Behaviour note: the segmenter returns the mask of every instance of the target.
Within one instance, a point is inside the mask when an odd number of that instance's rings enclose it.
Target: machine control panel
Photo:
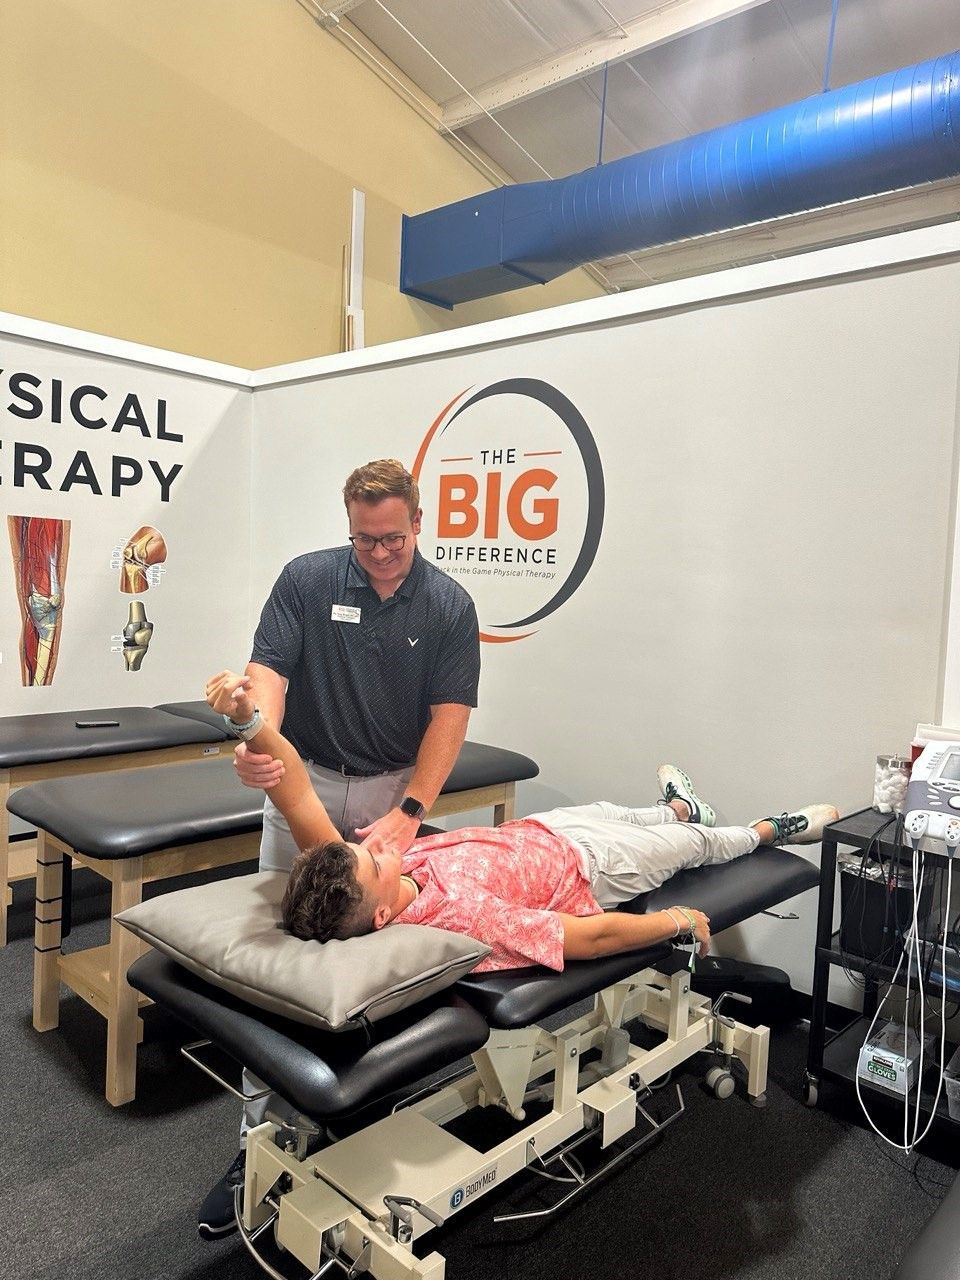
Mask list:
[[[960,844],[960,742],[928,743],[914,764],[904,803],[904,830],[908,840],[917,845],[925,838],[925,846],[953,856]]]

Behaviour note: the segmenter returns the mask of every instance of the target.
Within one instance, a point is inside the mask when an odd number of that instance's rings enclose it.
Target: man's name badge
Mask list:
[[[338,622],[359,623],[361,616],[361,608],[338,604],[333,604],[331,612],[331,621]]]

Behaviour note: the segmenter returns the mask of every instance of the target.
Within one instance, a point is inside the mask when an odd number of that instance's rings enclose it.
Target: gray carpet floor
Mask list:
[[[888,1153],[836,1090],[813,1112],[799,1100],[806,1032],[797,1024],[777,1029],[772,1040],[768,1107],[753,1109],[740,1095],[720,1103],[702,1088],[705,1059],[679,1076],[688,1111],[661,1138],[546,1225],[494,1225],[493,1212],[540,1207],[541,1185],[521,1176],[425,1241],[446,1257],[449,1280],[469,1280],[501,1273],[569,1280],[603,1277],[641,1280],[845,1280],[857,1274],[885,1280],[954,1177],[951,1135],[940,1135],[923,1157]],[[236,1154],[237,1104],[181,1059],[176,1049],[189,1035],[157,1011],[148,1011],[146,1039],[138,1058],[138,1099],[127,1107],[112,1109],[103,1098],[105,1023],[78,998],[64,991],[59,1029],[40,1035],[31,1030],[33,885],[17,886],[9,946],[0,952],[3,1028],[0,1063],[4,1139],[0,1191],[0,1275],[25,1280],[206,1280],[219,1277],[253,1280],[262,1275],[235,1236],[213,1244],[201,1243],[195,1232],[196,1203]],[[94,881],[79,873],[75,882],[77,924],[69,946],[90,946],[106,940],[106,901]],[[656,1094],[655,1106],[670,1110],[670,1087]]]

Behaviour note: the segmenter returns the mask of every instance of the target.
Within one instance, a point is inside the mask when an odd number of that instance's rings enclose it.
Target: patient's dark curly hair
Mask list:
[[[356,877],[357,861],[355,853],[344,841],[330,841],[301,852],[294,861],[281,905],[282,927],[298,938],[323,942],[333,939],[343,939],[368,932],[372,929],[373,907]]]

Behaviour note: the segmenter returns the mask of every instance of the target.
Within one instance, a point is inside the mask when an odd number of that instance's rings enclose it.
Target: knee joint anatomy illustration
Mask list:
[[[129,538],[123,548],[120,575],[120,591],[125,594],[139,594],[148,590],[151,584],[147,571],[148,567],[165,563],[167,556],[167,548],[165,540],[161,532],[152,526],[142,526]]]
[[[43,686],[53,684],[59,648],[70,532],[70,521],[28,516],[8,516],[8,527],[22,624],[20,647],[21,677],[24,686]]]
[[[123,653],[127,671],[139,671],[146,653],[154,630],[154,624],[147,619],[143,603],[138,600],[130,601],[128,619],[123,629]]]

